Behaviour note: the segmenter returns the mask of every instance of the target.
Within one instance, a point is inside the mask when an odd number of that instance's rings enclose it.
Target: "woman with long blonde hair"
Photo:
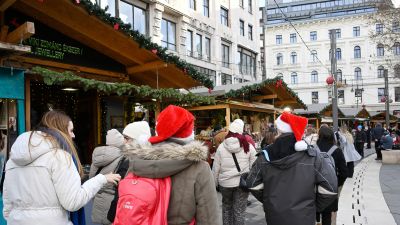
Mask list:
[[[34,225],[38,224],[43,225],[75,225],[84,223],[84,215],[80,209],[99,191],[102,186],[108,182],[113,183],[117,183],[120,179],[119,174],[109,174],[105,175],[99,174],[83,184],[81,183],[82,167],[78,157],[77,151],[72,140],[75,136],[73,132],[73,124],[71,120],[65,113],[58,111],[49,111],[43,116],[39,125],[33,131],[24,133],[19,136],[11,148],[10,159],[7,163],[3,192],[4,210],[3,208],[4,216],[7,221],[8,225]]]
[[[348,170],[348,178],[352,178],[354,171],[354,162],[359,160],[361,159],[361,155],[356,151],[354,144],[354,139],[351,133],[350,133],[346,124],[343,124],[340,128],[339,137],[338,141],[339,141],[341,149],[343,150],[343,152],[346,162]]]

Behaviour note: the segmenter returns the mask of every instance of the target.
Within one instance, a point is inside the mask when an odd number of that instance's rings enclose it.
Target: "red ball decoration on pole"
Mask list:
[[[380,99],[381,101],[382,102],[386,102],[386,97],[384,96]]]
[[[334,80],[333,75],[332,77],[331,75],[327,77],[326,82],[329,86],[330,85],[334,83]]]

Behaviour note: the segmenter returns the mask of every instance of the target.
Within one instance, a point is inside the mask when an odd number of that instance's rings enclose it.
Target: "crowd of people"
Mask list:
[[[244,225],[248,197],[251,192],[263,205],[267,225],[313,225],[317,222],[328,225],[335,221],[341,187],[346,179],[353,176],[355,162],[364,157],[363,150],[368,136],[363,128],[359,126],[354,136],[345,125],[337,132],[325,124],[317,130],[309,126],[306,118],[284,112],[267,131],[258,151],[250,135],[244,133],[244,122],[240,119],[235,120],[226,128],[216,127],[211,146],[194,139],[194,117],[189,111],[177,106],[170,105],[159,114],[155,128],[156,134],[152,136],[151,129],[145,120],[128,124],[121,133],[115,129],[108,130],[105,145],[94,148],[89,179],[82,184],[82,168],[73,140],[74,136],[72,120],[64,113],[57,111],[49,111],[43,117],[39,125],[31,131],[21,134],[11,148],[11,154],[6,166],[3,191],[4,215],[9,225],[39,224],[44,225],[85,225],[84,207],[93,197],[92,221],[98,224],[131,225]],[[391,136],[377,126],[370,133],[370,138],[376,142],[375,146],[389,147]],[[219,209],[217,190],[222,194],[222,214]]]

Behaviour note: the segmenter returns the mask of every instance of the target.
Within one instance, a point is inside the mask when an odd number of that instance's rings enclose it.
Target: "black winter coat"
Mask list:
[[[371,136],[374,142],[377,138],[377,140],[380,140],[384,133],[384,130],[380,124],[377,124],[376,127],[374,127],[371,131]]]
[[[316,201],[316,195],[315,190],[318,185],[318,190],[323,189],[326,195],[323,195],[324,199],[330,199],[321,207],[324,208],[329,205],[336,196],[337,188],[337,180],[333,170],[326,169],[326,162],[319,157],[320,153],[313,148],[298,152],[294,150],[295,138],[293,134],[283,134],[275,140],[275,142],[267,147],[267,151],[271,161],[267,161],[264,154],[260,154],[249,173],[246,180],[247,187],[252,188],[260,184],[264,185],[262,196],[262,200],[265,213],[266,219],[268,225],[315,225]]]
[[[367,137],[365,132],[362,130],[360,131],[356,131],[355,136],[355,143],[359,143],[361,142],[365,143],[367,141]]]

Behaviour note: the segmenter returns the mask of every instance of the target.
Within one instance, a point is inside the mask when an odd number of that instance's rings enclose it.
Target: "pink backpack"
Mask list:
[[[137,176],[130,172],[125,178],[120,181],[118,189],[119,195],[115,219],[113,225],[168,225],[167,217],[167,213],[171,188],[171,181],[170,177],[157,179],[146,178]]]

